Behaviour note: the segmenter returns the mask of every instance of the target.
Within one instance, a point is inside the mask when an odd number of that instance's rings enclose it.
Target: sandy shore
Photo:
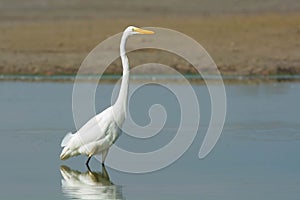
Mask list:
[[[120,32],[129,24],[140,26],[163,27],[173,29],[186,34],[198,41],[208,52],[214,60],[222,74],[247,75],[300,74],[300,16],[297,5],[286,10],[266,9],[260,11],[261,7],[251,9],[247,14],[240,12],[244,7],[232,11],[226,7],[224,13],[206,6],[207,10],[199,13],[193,10],[191,5],[180,12],[177,7],[166,10],[154,7],[143,7],[142,11],[149,13],[144,16],[142,12],[137,12],[136,17],[130,12],[139,8],[139,4],[132,8],[127,6],[124,12],[117,12],[115,7],[110,5],[101,9],[111,9],[111,12],[99,13],[84,8],[75,15],[78,1],[75,1],[74,6],[66,10],[64,15],[62,10],[42,12],[47,6],[38,6],[38,1],[31,1],[37,4],[32,4],[30,12],[26,12],[17,6],[12,6],[11,10],[3,8],[6,12],[1,12],[0,17],[0,74],[33,74],[52,75],[75,74],[84,58],[98,44],[110,36]],[[131,67],[151,61],[166,64],[183,73],[196,73],[195,69],[182,59],[170,54],[154,51],[146,52],[139,51],[130,53]],[[121,73],[120,61],[116,60],[105,72],[109,74]],[[54,3],[52,7],[58,6]],[[111,48],[117,50],[116,46]]]

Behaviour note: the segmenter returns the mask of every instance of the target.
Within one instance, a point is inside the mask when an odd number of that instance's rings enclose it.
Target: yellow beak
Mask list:
[[[142,34],[154,34],[154,32],[149,30],[139,29],[141,28],[135,28],[134,31],[139,33]]]

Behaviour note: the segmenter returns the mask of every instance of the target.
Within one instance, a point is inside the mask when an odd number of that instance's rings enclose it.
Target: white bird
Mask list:
[[[129,80],[129,66],[128,59],[126,55],[125,46],[127,40],[129,36],[137,34],[154,34],[154,31],[144,30],[133,26],[129,26],[124,31],[121,39],[120,48],[120,54],[122,62],[123,69],[123,73],[121,85],[118,97],[114,105],[106,109],[91,119],[81,128],[77,132],[73,134],[69,133],[64,137],[61,143],[61,146],[64,147],[60,155],[60,159],[63,160],[67,159],[70,157],[80,155],[84,155],[88,156],[88,160],[86,162],[87,167],[90,160],[93,155],[98,155],[102,154],[102,165],[107,157],[108,151],[111,146],[117,139],[121,131],[120,128],[122,125],[126,116],[127,103]]]

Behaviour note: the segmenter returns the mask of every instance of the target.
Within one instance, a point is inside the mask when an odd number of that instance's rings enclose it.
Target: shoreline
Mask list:
[[[178,16],[164,17],[164,10],[156,17],[142,17],[140,13],[136,19],[131,17],[111,19],[107,17],[96,16],[72,18],[62,18],[58,19],[53,15],[41,15],[41,19],[31,20],[21,18],[27,14],[20,12],[12,18],[0,14],[0,75],[19,75],[23,74],[52,76],[57,75],[72,75],[76,74],[83,60],[94,47],[109,37],[120,32],[130,23],[138,26],[153,27],[163,27],[179,31],[193,38],[203,46],[213,59],[222,75],[249,76],[259,75],[263,76],[284,75],[300,75],[300,12],[283,12],[251,13],[243,14],[235,13],[211,15],[197,15],[196,11],[190,14],[185,12]],[[129,57],[131,66],[138,66],[145,63],[161,63],[169,66],[183,74],[194,74],[198,72],[182,59],[162,52],[133,52]],[[118,59],[105,69],[105,74],[122,74],[122,69]],[[110,46],[110,51],[118,51],[118,45]],[[144,74],[152,73],[151,69],[140,72]],[[77,13],[71,9],[69,15]],[[86,71],[88,75],[94,71]],[[100,61],[99,67],[104,67]],[[86,14],[88,10],[82,12]]]
[[[215,83],[219,84],[221,81],[227,84],[254,84],[265,83],[288,82],[300,82],[300,75],[273,75],[269,76],[255,75],[248,75],[244,76],[234,75],[229,75],[221,76],[222,80],[215,76],[207,76],[203,77],[196,75],[187,75],[181,76],[171,75],[151,74],[145,75],[137,74],[133,74],[130,78],[130,82],[135,83],[144,83],[147,81],[153,83],[186,83],[186,80],[191,83],[198,84],[205,84],[205,82],[210,83]],[[54,75],[50,76],[44,75],[0,75],[0,82],[58,82],[63,82],[68,83],[76,81],[76,82],[89,83],[93,82],[104,83],[115,83],[121,79],[122,75],[102,75],[101,77],[97,75],[83,75],[79,76],[73,75]]]

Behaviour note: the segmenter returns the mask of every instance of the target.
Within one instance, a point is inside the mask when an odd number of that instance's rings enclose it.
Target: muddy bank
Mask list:
[[[296,1],[285,7],[278,0],[269,5],[267,1],[254,5],[247,1],[233,9],[230,5],[235,3],[229,0],[223,10],[208,1],[198,10],[199,5],[195,2],[179,9],[178,5],[164,5],[157,7],[146,4],[140,4],[134,1],[131,6],[126,4],[124,12],[117,12],[117,7],[105,1],[98,3],[100,1],[93,1],[94,8],[86,4],[80,5],[80,1],[74,1],[72,6],[54,1],[34,1],[30,6],[16,4],[20,1],[13,0],[1,7],[0,20],[0,74],[29,74],[54,75],[75,74],[86,56],[97,44],[111,36],[122,31],[126,26],[131,25],[169,28],[183,33],[193,38],[203,46],[214,60],[222,74],[243,75],[300,74],[300,15],[298,11],[300,7]],[[156,51],[144,52],[140,51],[129,54],[131,67],[150,62],[161,63],[172,67],[182,73],[193,74],[197,71],[182,58]],[[120,61],[116,60],[104,72],[108,74],[116,74],[121,73]],[[141,71],[141,73],[153,73],[152,69]],[[112,46],[111,51],[117,51],[118,46]],[[133,15],[131,10],[139,10]],[[93,73],[93,70],[87,70],[86,73]],[[101,61],[99,67],[107,67],[101,65]],[[29,8],[24,10],[24,6]]]

